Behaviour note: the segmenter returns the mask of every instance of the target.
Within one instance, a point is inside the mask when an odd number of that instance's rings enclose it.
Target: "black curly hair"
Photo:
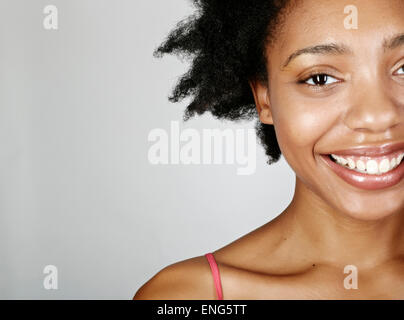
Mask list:
[[[275,35],[290,1],[282,0],[192,0],[197,9],[195,14],[179,22],[174,30],[170,32],[165,42],[158,47],[154,53],[155,57],[160,57],[164,54],[175,54],[181,57],[191,58],[191,67],[179,80],[169,98],[173,102],[177,102],[188,96],[192,96],[192,100],[185,110],[184,121],[186,121],[196,113],[200,115],[208,110],[216,119],[241,120],[250,120],[258,117],[252,92],[248,80],[258,80],[266,83],[267,73],[265,48],[274,40]],[[282,154],[277,141],[274,126],[261,123],[258,119],[255,127],[259,139],[268,157],[268,165],[277,162]]]

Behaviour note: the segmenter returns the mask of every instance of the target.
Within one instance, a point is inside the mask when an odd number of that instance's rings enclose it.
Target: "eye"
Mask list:
[[[305,83],[309,85],[316,86],[322,86],[329,85],[333,83],[338,82],[338,80],[331,76],[327,74],[314,74],[307,78],[301,81],[301,83]]]
[[[397,72],[398,75],[404,75],[404,64]]]

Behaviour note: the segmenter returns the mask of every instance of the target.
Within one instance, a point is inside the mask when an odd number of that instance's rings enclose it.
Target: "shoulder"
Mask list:
[[[224,299],[236,300],[253,298],[276,299],[282,297],[300,296],[295,293],[300,284],[303,291],[307,287],[307,283],[314,275],[313,271],[319,270],[319,263],[311,259],[299,240],[288,237],[286,232],[279,227],[281,224],[278,218],[258,228],[216,251],[212,252],[219,268]],[[200,256],[178,262],[168,266],[161,270],[139,289],[134,297],[135,300],[206,300],[217,299],[216,291],[214,282],[209,264],[205,256]]]
[[[194,300],[198,299],[205,300],[216,299],[216,295],[213,281],[209,265],[205,256],[198,256],[169,265],[158,272],[137,291],[133,299],[136,300]]]

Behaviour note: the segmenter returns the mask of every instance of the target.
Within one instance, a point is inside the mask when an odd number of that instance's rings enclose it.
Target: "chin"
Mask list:
[[[380,202],[376,205],[371,205],[371,203],[364,204],[359,201],[356,206],[354,202],[347,202],[344,207],[341,211],[347,216],[352,219],[364,221],[375,221],[380,220],[396,215],[400,214],[404,214],[404,204],[401,202],[403,201],[388,205],[386,202]]]

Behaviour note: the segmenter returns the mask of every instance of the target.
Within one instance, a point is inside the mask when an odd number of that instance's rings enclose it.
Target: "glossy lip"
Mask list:
[[[349,149],[333,151],[328,154],[332,154],[344,156],[376,156],[374,157],[387,155],[400,150],[404,151],[404,141],[399,143],[388,143],[378,146],[361,146]]]
[[[346,182],[352,185],[361,189],[368,190],[376,190],[391,187],[399,183],[403,179],[404,175],[404,161],[401,162],[399,166],[392,170],[386,173],[378,175],[371,175],[358,172],[344,167],[332,161],[328,155],[321,155],[321,157],[332,170],[341,178]]]

